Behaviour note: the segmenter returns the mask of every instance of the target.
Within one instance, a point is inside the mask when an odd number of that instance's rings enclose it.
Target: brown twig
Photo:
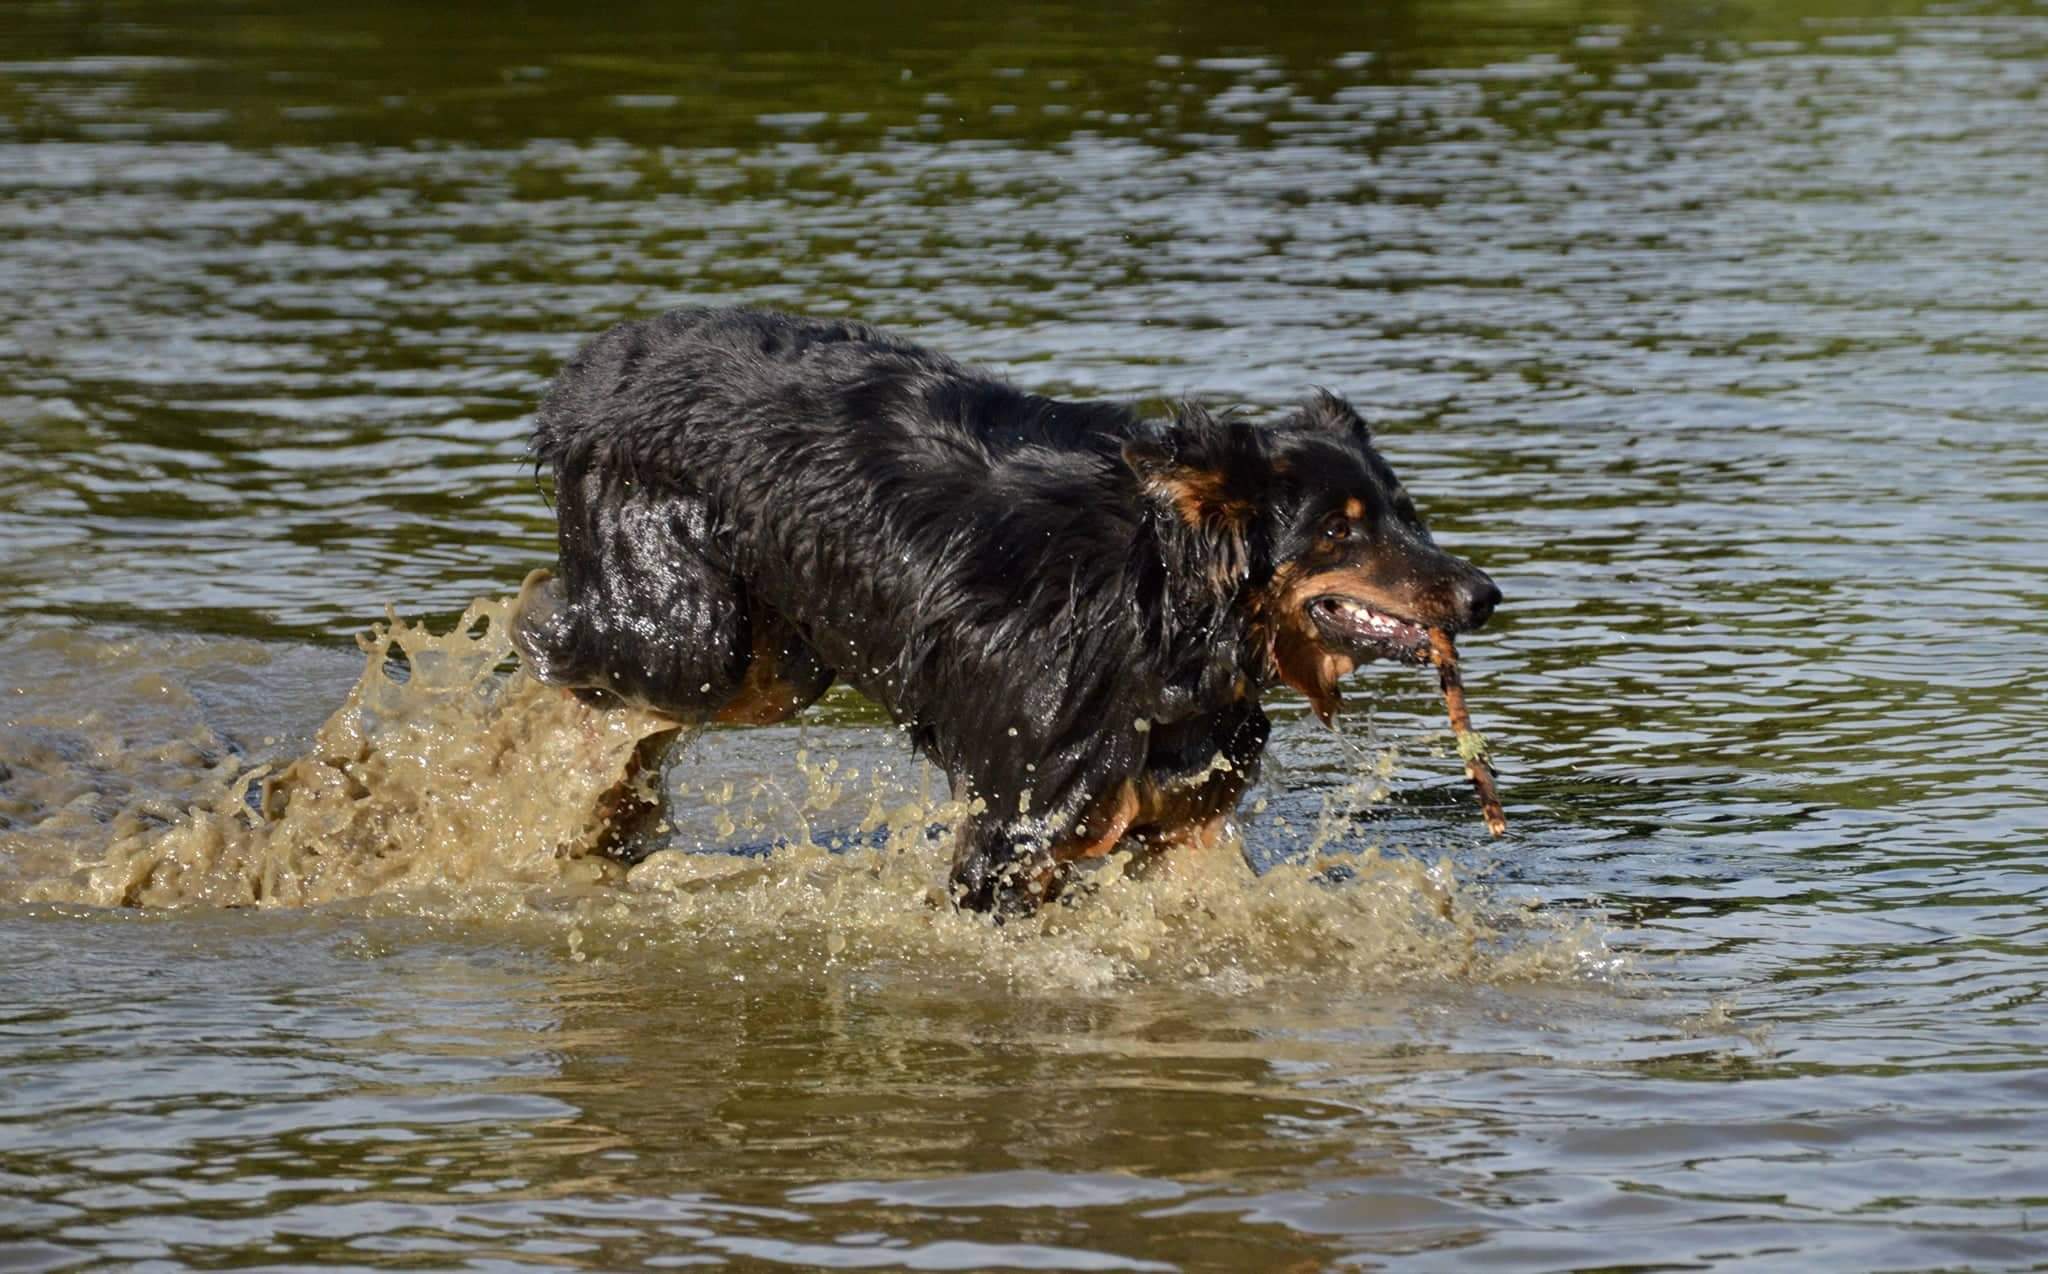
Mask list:
[[[1488,829],[1496,837],[1506,832],[1505,816],[1496,791],[1495,778],[1483,739],[1471,729],[1455,647],[1448,631],[1433,628],[1429,632],[1433,663],[1437,670],[1441,689],[1459,751],[1473,785]]]

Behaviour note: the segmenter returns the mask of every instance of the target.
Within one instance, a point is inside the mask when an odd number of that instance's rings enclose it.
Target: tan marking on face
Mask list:
[[[1344,507],[1344,512],[1347,518],[1355,521],[1364,519],[1365,513],[1365,505],[1363,501],[1354,497],[1346,500]]]
[[[1307,606],[1315,598],[1329,593],[1352,597],[1397,614],[1406,611],[1355,568],[1313,570],[1292,562],[1280,569],[1261,600],[1259,621],[1264,629],[1272,675],[1304,695],[1317,715],[1328,726],[1343,706],[1337,682],[1356,668],[1358,662],[1348,654],[1325,648],[1322,634],[1309,617]]]
[[[1356,599],[1387,613],[1422,622],[1421,616],[1429,608],[1426,599],[1408,592],[1396,592],[1377,582],[1361,569],[1352,565],[1311,571],[1291,564],[1277,572],[1269,592],[1274,593],[1276,609],[1306,612],[1307,604],[1318,596],[1333,594]]]
[[[1324,725],[1331,725],[1343,705],[1337,682],[1356,667],[1351,657],[1326,651],[1321,645],[1321,637],[1304,623],[1284,625],[1276,634],[1271,645],[1271,657],[1280,679],[1304,695]]]

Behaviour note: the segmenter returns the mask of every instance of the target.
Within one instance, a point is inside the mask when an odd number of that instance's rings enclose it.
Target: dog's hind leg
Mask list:
[[[545,683],[635,703],[688,720],[704,719],[741,692],[755,652],[746,599],[738,579],[713,561],[708,551],[707,514],[702,498],[685,494],[654,494],[591,471],[565,478],[558,487],[560,573],[534,572],[523,587],[512,625],[512,640],[530,672]]]
[[[718,564],[709,543],[708,514],[701,496],[654,495],[586,473],[581,481],[565,482],[559,495],[560,573],[534,571],[522,588],[513,623],[512,640],[534,677],[600,703],[617,699],[645,706],[691,721],[763,725],[784,719],[818,699],[835,677],[786,618],[752,600],[736,575]]]

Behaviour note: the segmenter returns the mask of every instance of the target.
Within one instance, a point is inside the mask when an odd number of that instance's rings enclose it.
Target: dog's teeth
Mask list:
[[[1373,636],[1397,642],[1418,640],[1420,629],[1415,623],[1384,613],[1366,605],[1331,598],[1328,604],[1337,617]]]
[[[1339,603],[1339,609],[1347,620],[1379,635],[1388,636],[1398,636],[1410,629],[1413,625],[1365,606],[1349,603]]]

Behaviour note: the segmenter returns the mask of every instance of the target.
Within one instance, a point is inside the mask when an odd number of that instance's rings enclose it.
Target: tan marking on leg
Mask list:
[[[1212,852],[1226,840],[1225,832],[1235,811],[1233,807],[1205,819],[1180,824],[1146,827],[1133,837],[1132,843],[1136,849],[1127,868],[1127,874],[1134,878],[1144,879],[1160,872],[1172,872],[1174,862],[1186,861],[1190,855]]]
[[[735,695],[713,713],[712,720],[720,724],[765,725],[782,721],[809,704],[801,689],[782,677],[775,634],[764,630],[758,626],[754,637],[752,658],[746,669],[740,688]]]
[[[1163,829],[1163,837],[1157,842],[1161,851],[1174,849],[1211,850],[1221,843],[1235,808],[1201,821],[1187,824],[1177,828]]]
[[[1053,856],[1056,863],[1100,857],[1113,851],[1138,813],[1140,802],[1134,782],[1126,780],[1104,798],[1098,800],[1076,826],[1075,835],[1053,848]]]
[[[1053,845],[1042,867],[1033,879],[1033,892],[1041,902],[1051,902],[1060,892],[1070,863],[1106,856],[1116,849],[1139,811],[1140,799],[1135,782],[1126,780],[1090,806],[1082,818],[1077,821],[1073,835]]]

